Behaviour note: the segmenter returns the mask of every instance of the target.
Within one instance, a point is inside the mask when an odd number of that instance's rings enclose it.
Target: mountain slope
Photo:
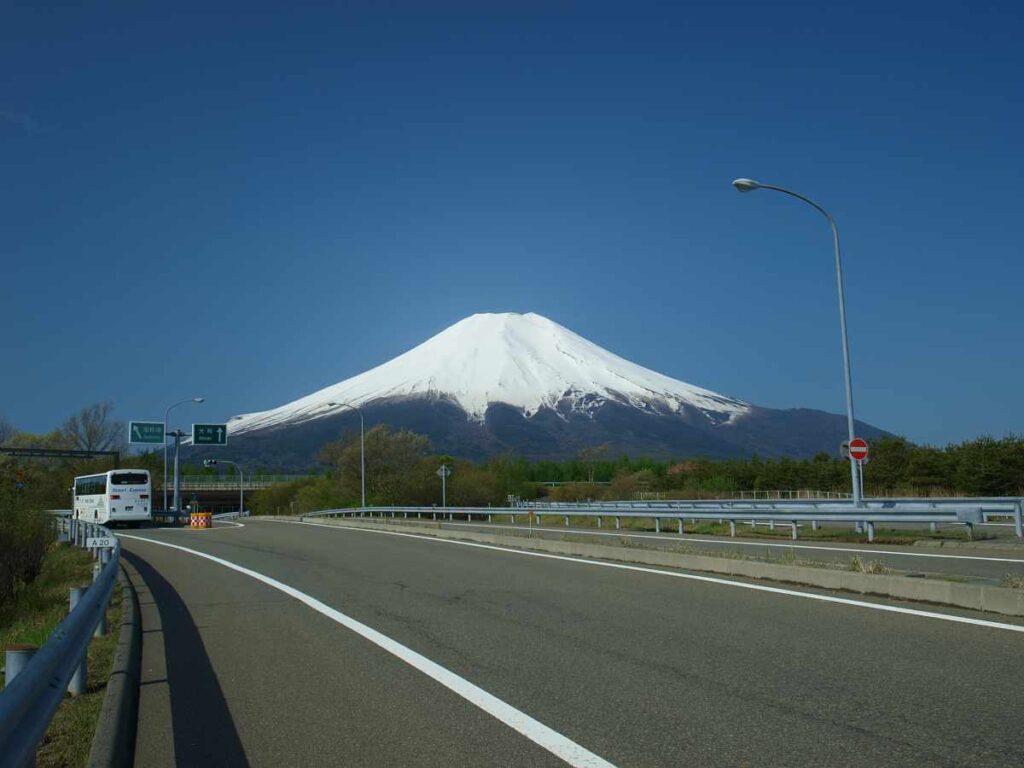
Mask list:
[[[322,418],[346,409],[340,403],[362,406],[388,399],[426,397],[446,399],[460,407],[469,418],[483,423],[490,405],[500,403],[519,409],[527,419],[545,408],[568,404],[572,412],[585,413],[607,401],[677,413],[687,405],[698,410],[712,423],[725,423],[749,411],[747,404],[654,372],[613,354],[539,314],[473,314],[406,353],[378,367],[273,410],[236,416],[228,425],[231,435]]]
[[[779,410],[762,408],[663,375],[619,357],[538,314],[474,314],[383,365],[275,409],[236,416],[228,422],[232,453],[269,466],[297,469],[312,466],[321,444],[358,429],[358,416],[344,404],[359,406],[368,427],[380,423],[429,435],[437,451],[477,459],[508,452],[535,459],[572,457],[588,446],[607,444],[610,453],[672,457],[807,456],[823,451],[834,453],[847,433],[844,417],[807,409]],[[870,439],[886,433],[859,422],[858,433]]]

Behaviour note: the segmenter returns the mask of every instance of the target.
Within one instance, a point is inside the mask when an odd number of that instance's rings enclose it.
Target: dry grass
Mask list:
[[[850,561],[848,569],[853,572],[871,574],[885,575],[890,573],[890,568],[883,562],[879,560],[864,561],[859,555],[854,555]]]
[[[1006,574],[1002,580],[1001,586],[1013,589],[1017,589],[1024,590],[1024,576],[1015,574]]]

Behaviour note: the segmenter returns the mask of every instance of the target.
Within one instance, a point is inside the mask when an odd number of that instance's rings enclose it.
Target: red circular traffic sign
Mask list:
[[[863,439],[859,438],[855,438],[849,442],[849,451],[851,458],[859,461],[867,458],[869,450],[867,442]]]

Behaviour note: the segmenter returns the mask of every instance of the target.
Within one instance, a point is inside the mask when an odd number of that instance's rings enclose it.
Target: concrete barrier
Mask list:
[[[808,586],[837,591],[843,591],[938,604],[1014,616],[1024,616],[1024,590],[887,574],[870,574],[836,569],[774,563],[745,559],[711,556],[643,548],[630,539],[630,544],[620,546],[554,539],[528,537],[526,528],[518,535],[507,532],[455,531],[441,528],[441,522],[421,521],[412,522],[375,520],[335,519],[318,517],[310,521],[323,524],[412,533],[447,539],[494,544],[514,548],[591,558],[697,571]],[[280,517],[273,519],[293,520],[297,518]]]

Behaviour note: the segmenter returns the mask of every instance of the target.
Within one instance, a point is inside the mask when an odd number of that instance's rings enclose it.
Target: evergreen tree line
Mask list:
[[[772,458],[659,460],[610,456],[606,446],[585,446],[574,459],[563,461],[532,461],[508,454],[477,463],[434,453],[428,437],[379,425],[366,432],[366,488],[368,504],[432,505],[441,503],[441,483],[435,471],[444,462],[454,471],[447,483],[450,506],[501,506],[512,496],[527,500],[544,497],[560,500],[629,499],[642,495],[681,498],[728,496],[741,492],[777,490],[850,491],[849,464],[839,457],[821,454],[809,459]],[[940,448],[916,445],[898,436],[873,442],[870,461],[865,465],[865,492],[870,496],[1024,496],[1024,437],[1010,436],[1000,439],[984,437]],[[323,446],[318,458],[325,469],[321,474],[254,493],[247,498],[258,513],[294,512],[358,504],[360,500],[360,455],[358,434],[349,434]],[[109,469],[108,460],[18,460],[0,455],[0,514],[17,509],[67,508],[70,502],[68,488],[74,475]],[[65,420],[59,429],[45,436],[19,432],[0,417],[0,443],[24,447],[71,447],[101,450],[124,449],[124,424],[113,420],[111,404],[90,405]],[[156,451],[134,455],[125,462],[150,470],[157,490],[162,474],[162,457]],[[185,465],[182,474],[214,473],[219,470]],[[274,471],[247,465],[246,474]]]
[[[445,462],[453,471],[447,482],[447,503],[451,506],[504,506],[510,496],[526,500],[544,497],[557,500],[630,499],[638,497],[691,498],[726,496],[743,491],[800,490],[851,492],[849,462],[823,453],[809,459],[778,458],[656,460],[606,457],[601,447],[582,450],[577,458],[565,461],[534,461],[507,455],[476,463],[433,453],[428,437],[377,425],[366,433],[366,490],[368,505],[440,506],[442,485],[436,471]],[[864,465],[865,494],[872,496],[1024,496],[1024,438],[1012,436],[1001,439],[986,437],[940,448],[916,445],[898,436],[873,443],[870,460]],[[323,447],[318,457],[327,470],[322,474],[253,493],[249,500],[256,514],[286,514],[360,504],[360,451],[358,435],[348,435]]]

